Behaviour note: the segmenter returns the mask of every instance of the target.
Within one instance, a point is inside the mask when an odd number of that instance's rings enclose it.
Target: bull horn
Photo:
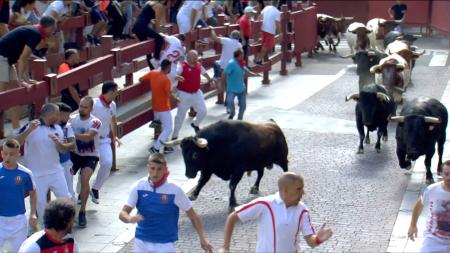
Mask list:
[[[397,63],[396,66],[397,70],[404,70],[406,68],[405,64]]]
[[[441,123],[441,120],[439,118],[435,117],[425,116],[424,119],[426,123],[430,123],[437,124]]]
[[[346,96],[345,101],[347,102],[352,99],[359,99],[359,93],[354,93],[348,96]]]
[[[420,34],[413,34],[411,35],[415,38],[422,38],[422,35]]]
[[[353,17],[344,17],[344,20],[353,20],[355,18]]]
[[[338,54],[340,58],[342,58],[346,59],[349,58],[354,57],[354,54],[351,54],[351,53],[347,55],[344,56],[339,53]]]
[[[418,56],[423,55],[426,51],[427,50],[422,50],[420,51],[412,51],[413,55]]]
[[[206,148],[208,145],[208,141],[204,138],[196,138],[195,143],[199,148]]]
[[[391,121],[395,122],[402,123],[404,122],[405,116],[392,116],[388,117],[388,120]]]
[[[406,92],[406,90],[396,86],[394,86],[393,89],[398,91],[402,93]]]
[[[388,96],[385,94],[381,92],[377,92],[377,98],[380,99],[381,99],[388,103],[390,102],[390,100],[389,96]]]
[[[368,51],[368,56],[375,56],[376,54],[376,52],[372,51]]]
[[[379,71],[381,67],[378,63],[378,65],[375,65],[370,68],[370,73],[372,73],[372,74],[376,72],[378,69]]]
[[[181,144],[182,140],[180,139],[175,139],[177,140],[167,141],[161,141],[163,140],[159,141],[162,142],[160,143],[167,147],[171,147]]]

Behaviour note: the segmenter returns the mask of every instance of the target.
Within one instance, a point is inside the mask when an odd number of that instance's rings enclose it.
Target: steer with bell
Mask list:
[[[376,151],[380,153],[381,147],[380,142],[381,136],[385,142],[388,138],[387,128],[388,122],[388,117],[391,115],[395,115],[396,106],[392,98],[388,96],[385,88],[380,85],[371,84],[363,87],[363,89],[358,93],[352,94],[346,97],[346,101],[353,100],[357,101],[355,109],[356,123],[359,134],[360,140],[357,153],[360,154],[364,153],[363,143],[364,139],[366,144],[370,144],[369,132],[377,130],[377,141],[375,147]],[[364,129],[364,125],[367,129],[367,134],[365,137]]]
[[[235,191],[238,184],[245,172],[257,170],[257,179],[254,185],[251,189],[250,193],[255,194],[259,194],[259,185],[264,173],[264,167],[272,168],[273,164],[277,164],[286,172],[288,169],[288,147],[284,134],[278,125],[274,122],[262,123],[258,124],[242,121],[223,120],[206,127],[200,130],[195,137],[187,137],[181,140],[175,140],[162,143],[167,146],[172,146],[180,144],[186,168],[186,177],[191,178],[195,178],[198,172],[201,171],[201,175],[197,186],[190,196],[190,200],[195,200],[198,196],[201,190],[213,174],[224,180],[230,180],[229,186],[231,191],[229,202],[230,210],[237,205],[235,195]]]
[[[411,161],[414,161],[421,156],[425,154],[426,180],[428,184],[435,183],[431,171],[431,160],[435,152],[435,147],[437,142],[438,154],[438,159],[437,174],[441,176],[442,170],[442,158],[444,146],[446,139],[446,130],[448,119],[448,114],[447,110],[443,104],[437,100],[432,98],[417,98],[406,103],[402,109],[399,116],[390,117],[390,120],[399,123],[396,130],[397,150],[397,154],[400,167],[407,170],[411,169]]]

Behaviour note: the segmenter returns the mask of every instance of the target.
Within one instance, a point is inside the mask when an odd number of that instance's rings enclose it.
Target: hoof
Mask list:
[[[382,140],[385,142],[389,141],[388,140],[388,136],[382,136]]]
[[[250,194],[255,194],[253,195],[259,194],[259,190],[256,186],[252,186],[250,190]]]
[[[370,144],[370,138],[365,138],[365,144]]]
[[[359,150],[358,148],[357,154],[363,154],[364,152],[364,150],[360,148]]]
[[[442,176],[442,166],[440,166],[437,170],[437,174],[438,176]]]
[[[192,194],[189,195],[189,200],[194,201],[198,198],[198,195]]]
[[[235,206],[229,206],[228,211],[229,214],[233,212],[235,210]]]
[[[273,164],[271,164],[266,167],[266,168],[270,170],[271,169],[273,168]]]
[[[426,184],[429,184],[427,185],[435,183],[434,179],[431,177],[432,178],[427,178],[426,180]]]
[[[380,148],[376,148],[376,151],[377,153],[381,153],[381,149]]]
[[[252,173],[252,171],[247,171],[247,176],[250,177]]]

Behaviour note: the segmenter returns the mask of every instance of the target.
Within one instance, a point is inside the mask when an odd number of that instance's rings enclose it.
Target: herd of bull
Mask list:
[[[387,128],[389,121],[398,123],[396,132],[397,152],[400,168],[411,169],[411,161],[415,161],[420,156],[425,155],[426,177],[427,183],[434,182],[430,167],[437,142],[439,158],[437,171],[439,175],[442,171],[442,157],[448,119],[447,110],[438,100],[431,98],[419,98],[403,103],[402,95],[410,82],[411,71],[414,66],[414,61],[425,51],[420,51],[412,45],[418,36],[403,34],[393,30],[397,23],[378,18],[370,20],[366,25],[357,22],[347,25],[352,18],[336,18],[318,13],[318,35],[329,46],[329,50],[335,52],[340,39],[339,34],[345,32],[351,53],[343,58],[352,58],[357,65],[356,72],[359,77],[359,92],[346,96],[346,101],[353,100],[357,101],[355,110],[356,116],[356,123],[360,138],[358,153],[363,153],[364,149],[363,142],[370,143],[369,132],[377,130],[377,140],[375,148],[379,153],[381,149],[380,140],[388,141]],[[229,205],[231,210],[237,205],[235,194],[236,187],[244,174],[256,170],[258,175],[255,183],[249,192],[256,195],[259,191],[259,186],[265,168],[272,168],[274,163],[279,165],[284,171],[288,171],[288,147],[285,136],[275,121],[257,124],[243,121],[222,120],[206,127],[197,132],[195,136],[164,142],[166,146],[181,145],[182,152],[186,168],[186,177],[194,179],[200,170],[201,174],[198,184],[189,197],[194,201],[213,174],[224,180],[229,180],[230,194]],[[403,104],[403,108],[397,116],[397,104]],[[324,49],[319,40],[317,48]],[[364,127],[368,128],[365,136]]]
[[[339,34],[344,32],[351,52],[342,58],[352,58],[356,66],[356,72],[358,76],[359,91],[346,97],[346,101],[353,100],[357,101],[355,111],[356,123],[360,139],[357,153],[364,153],[363,142],[370,143],[369,132],[377,130],[377,141],[375,145],[377,152],[381,151],[380,139],[387,141],[388,137],[387,128],[389,121],[397,123],[396,135],[397,147],[396,151],[400,167],[404,169],[411,169],[411,161],[415,161],[420,156],[425,155],[426,177],[427,184],[435,182],[431,172],[431,160],[435,152],[436,142],[439,156],[437,171],[438,176],[442,173],[442,161],[443,149],[446,137],[446,130],[448,119],[448,113],[444,105],[434,98],[416,98],[403,103],[403,94],[411,82],[411,73],[417,58],[426,52],[412,45],[419,35],[405,34],[395,30],[397,22],[376,18],[368,21],[366,25],[358,22],[348,23],[353,19],[349,17],[336,18],[323,14],[318,14],[318,36],[328,44],[330,51],[336,51],[336,47],[340,40]],[[397,114],[397,104],[404,104],[398,116]],[[324,49],[319,40],[317,48]],[[368,130],[366,135],[364,131],[365,126]],[[338,43],[333,43],[336,38]]]

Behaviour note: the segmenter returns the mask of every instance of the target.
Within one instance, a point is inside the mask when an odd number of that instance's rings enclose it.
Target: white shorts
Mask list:
[[[0,82],[8,82],[11,80],[18,80],[17,73],[16,69],[14,65],[10,65],[7,58],[1,55],[0,56]]]
[[[177,16],[177,22],[180,34],[184,34],[189,32],[191,28],[190,19],[183,17],[181,17]]]
[[[446,240],[438,238],[434,238],[430,236],[425,236],[421,247],[420,252],[428,253],[433,252],[439,253],[442,252],[450,252],[450,243]]]
[[[134,247],[134,252],[138,253],[142,252],[151,253],[174,253],[175,251],[174,243],[154,243],[143,241],[139,239],[135,238]]]
[[[26,240],[27,236],[28,228],[28,222],[26,217],[23,213],[19,215],[10,217],[0,216],[0,251],[1,253],[7,241],[9,244],[10,252],[18,252],[19,249],[22,243]]]

